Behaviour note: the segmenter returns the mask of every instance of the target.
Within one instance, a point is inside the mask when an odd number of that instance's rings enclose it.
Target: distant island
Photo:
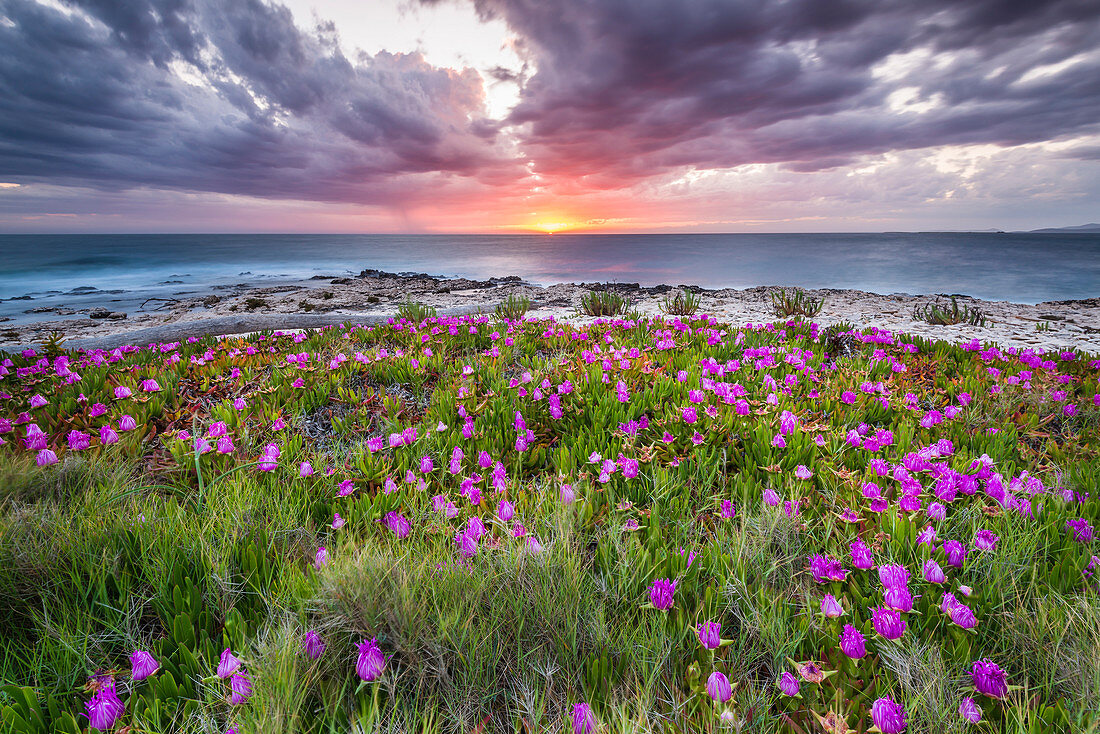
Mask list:
[[[1031,230],[1030,233],[1100,233],[1100,223],[1090,223],[1082,225],[1054,228],[1046,228]]]

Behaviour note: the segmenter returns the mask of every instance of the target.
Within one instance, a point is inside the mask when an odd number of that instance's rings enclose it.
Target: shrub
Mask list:
[[[802,316],[809,317],[817,316],[823,310],[824,298],[816,301],[800,288],[782,289],[770,294],[774,314],[778,317]]]
[[[398,307],[398,316],[403,319],[413,322],[418,323],[428,318],[435,318],[437,315],[437,308],[417,302],[407,300]]]
[[[254,310],[258,308],[265,307],[269,305],[265,299],[257,297],[250,297],[245,300],[245,305],[248,310]]]
[[[666,314],[680,316],[689,316],[696,313],[700,305],[701,297],[688,289],[684,289],[681,291],[677,291],[675,295],[670,297],[666,295],[661,304],[661,310]]]
[[[531,300],[525,297],[518,297],[514,295],[509,295],[505,301],[497,305],[494,312],[498,318],[514,321],[522,318],[530,308],[531,304]]]
[[[982,311],[975,307],[964,306],[960,308],[955,297],[951,297],[951,308],[942,308],[938,302],[930,303],[914,308],[914,320],[923,321],[933,325],[953,325],[963,323],[975,326],[986,326],[986,320]]]
[[[604,316],[612,316],[624,314],[628,311],[631,305],[630,300],[619,294],[609,291],[588,291],[581,298],[580,311],[585,315],[597,317]]]

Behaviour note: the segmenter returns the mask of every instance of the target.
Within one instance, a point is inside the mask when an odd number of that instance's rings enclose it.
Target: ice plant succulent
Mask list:
[[[375,637],[370,640],[365,640],[358,644],[358,659],[356,665],[356,671],[359,677],[365,682],[372,682],[378,679],[381,675],[385,666],[385,659]]]

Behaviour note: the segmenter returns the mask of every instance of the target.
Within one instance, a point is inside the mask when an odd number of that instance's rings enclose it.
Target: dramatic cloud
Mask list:
[[[898,228],[923,217],[929,226],[993,226],[1026,210],[1035,226],[1095,219],[1087,203],[1100,197],[1100,8],[1096,0],[465,0],[407,0],[424,13],[466,14],[472,26],[509,34],[506,55],[479,55],[483,68],[446,68],[451,61],[392,50],[354,53],[320,8],[315,29],[300,27],[314,0],[292,0],[293,9],[262,0],[0,0],[0,182],[20,185],[0,189],[0,227],[45,226],[57,214],[78,226],[93,216],[147,222],[134,211],[159,212],[169,222],[174,207],[205,206],[214,222],[227,222],[237,207],[255,228],[320,226],[341,229],[504,229],[566,219],[596,227],[729,229],[779,222],[781,228]],[[275,217],[269,202],[286,202],[286,218]]]
[[[418,54],[380,54],[350,60],[341,54],[331,25],[308,35],[295,26],[288,9],[252,0],[155,0],[119,3],[108,0],[83,0],[57,9],[26,0],[5,0],[0,10],[0,172],[19,181],[104,187],[161,187],[277,198],[400,204],[460,186],[508,183],[523,173],[499,140],[496,123],[483,117],[483,83],[477,71],[433,68]]]
[[[1065,0],[1061,2],[920,0],[794,0],[782,3],[752,0],[475,0],[483,17],[502,17],[523,40],[536,72],[527,82],[509,121],[522,126],[523,149],[540,173],[572,180],[587,175],[592,185],[621,186],[624,181],[686,166],[710,169],[765,162],[788,162],[793,170],[810,171],[842,165],[859,155],[943,145],[985,143],[1015,145],[1096,131],[1100,113],[1100,8],[1094,0]]]

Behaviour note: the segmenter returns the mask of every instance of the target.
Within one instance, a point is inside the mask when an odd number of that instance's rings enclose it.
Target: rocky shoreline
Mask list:
[[[592,290],[610,290],[631,299],[633,309],[647,315],[660,315],[662,299],[673,291],[688,288],[702,297],[699,311],[733,323],[756,323],[776,320],[770,301],[776,285],[741,289],[708,289],[688,285],[643,287],[636,283],[562,283],[544,287],[528,283],[515,275],[481,281],[462,278],[446,279],[422,273],[392,273],[368,269],[355,277],[317,276],[302,284],[240,289],[225,295],[182,297],[130,315],[89,308],[86,318],[44,320],[26,324],[0,326],[0,349],[9,350],[38,343],[54,332],[64,333],[68,346],[92,348],[116,344],[171,340],[171,334],[231,333],[280,328],[304,328],[342,322],[377,322],[393,316],[407,299],[435,307],[442,313],[492,312],[495,306],[511,296],[531,299],[532,305],[527,316],[575,321],[591,320],[577,312],[582,294]],[[1050,349],[1072,348],[1100,354],[1100,298],[1027,304],[983,300],[957,295],[958,305],[980,309],[987,320],[986,326],[929,324],[914,317],[914,310],[932,302],[949,306],[951,295],[876,294],[858,290],[806,289],[808,296],[825,299],[824,308],[814,320],[824,325],[847,321],[859,327],[873,326],[958,342],[974,339],[1008,346]]]

